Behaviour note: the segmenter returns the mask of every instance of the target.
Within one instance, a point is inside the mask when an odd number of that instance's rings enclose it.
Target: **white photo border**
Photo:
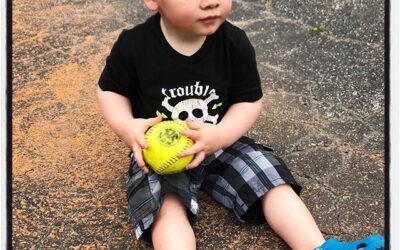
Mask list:
[[[389,132],[390,152],[389,173],[390,179],[389,183],[390,187],[389,189],[390,203],[390,216],[389,214],[390,222],[390,249],[400,249],[400,243],[399,239],[400,231],[400,217],[399,213],[400,209],[399,203],[400,185],[400,172],[399,168],[400,160],[400,101],[400,54],[400,22],[397,14],[400,13],[400,1],[396,0],[390,0],[390,31],[390,59],[388,58],[390,66],[389,74],[390,90],[390,102],[389,115],[390,122],[389,124],[390,128]]]
[[[386,58],[389,62],[390,66],[389,77],[390,81],[385,83],[390,85],[389,130],[385,132],[390,135],[389,139],[390,151],[390,162],[386,164],[389,168],[389,185],[390,207],[385,209],[390,212],[390,221],[389,225],[390,233],[390,249],[400,249],[400,241],[398,236],[400,235],[400,205],[399,201],[400,187],[400,122],[400,27],[400,21],[397,17],[396,13],[400,13],[400,1],[394,0],[389,0],[389,9],[386,13],[390,15],[389,23],[390,41],[390,58]],[[8,71],[7,64],[7,34],[8,20],[7,13],[10,6],[9,2],[5,0],[0,0],[0,249],[8,249],[7,244],[11,244],[8,240],[8,222],[7,212],[10,204],[7,204],[7,188],[12,188],[7,185],[7,168],[7,146],[11,148],[11,145],[7,145],[8,141],[7,127],[8,123],[7,116],[8,111],[7,108],[7,75]]]
[[[7,143],[8,139],[7,132],[7,127],[8,123],[7,116],[8,111],[7,108],[7,37],[7,12],[8,8],[6,0],[0,0],[0,249],[7,249],[7,236],[8,238],[7,225],[8,220],[7,213],[8,209],[7,202],[7,188],[9,188],[7,185]]]

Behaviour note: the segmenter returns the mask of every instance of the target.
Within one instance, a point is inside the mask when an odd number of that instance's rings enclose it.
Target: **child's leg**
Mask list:
[[[271,227],[292,249],[307,250],[311,250],[318,247],[324,243],[324,238],[311,214],[303,202],[288,184],[275,187],[265,194],[262,199],[262,204],[264,216]]]
[[[172,193],[170,193],[165,195],[165,197],[159,213],[156,218],[151,228],[152,238],[154,249],[163,249],[161,250],[170,249],[177,250],[181,249],[186,250],[195,249],[196,245],[194,233],[189,221],[185,207],[178,196]]]

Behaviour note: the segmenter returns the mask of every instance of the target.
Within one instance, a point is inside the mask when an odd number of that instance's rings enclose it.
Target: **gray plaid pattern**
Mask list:
[[[213,184],[209,186],[204,186],[204,188],[212,197],[225,206],[233,211],[240,221],[244,221],[242,218],[243,215],[253,203],[245,202],[241,198],[245,193],[240,194],[241,185],[246,184],[250,189],[249,191],[255,195],[257,199],[264,195],[267,191],[276,186],[287,183],[293,183],[292,181],[288,182],[284,180],[282,176],[278,172],[276,168],[282,166],[270,151],[260,150],[249,144],[239,141],[232,146],[233,150],[227,150],[214,159],[218,164],[226,164],[232,167],[241,178],[243,182],[229,182],[228,176],[219,172],[206,174],[205,180]]]
[[[207,157],[200,166],[192,170],[177,174],[161,176],[151,170],[146,176],[137,166],[135,162],[131,162],[130,168],[127,180],[127,192],[129,213],[135,228],[136,237],[151,243],[150,227],[159,211],[165,193],[174,192],[180,196],[184,204],[188,209],[189,220],[193,223],[197,218],[198,211],[197,194],[200,187],[220,203],[231,209],[240,221],[263,221],[262,210],[261,206],[256,204],[260,197],[272,188],[289,182],[298,194],[301,188],[294,179],[284,163],[278,157],[274,155],[271,148],[258,144],[246,137],[242,137],[241,139],[225,150],[221,150]]]

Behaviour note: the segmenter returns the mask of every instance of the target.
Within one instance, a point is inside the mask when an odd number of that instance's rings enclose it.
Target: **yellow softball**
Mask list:
[[[186,124],[180,121],[163,121],[151,127],[145,134],[145,138],[149,147],[143,150],[143,156],[146,163],[157,173],[161,175],[174,174],[183,171],[188,164],[192,161],[194,155],[191,155],[179,158],[179,154],[193,145],[193,140],[186,136],[180,134],[180,131],[188,128]]]

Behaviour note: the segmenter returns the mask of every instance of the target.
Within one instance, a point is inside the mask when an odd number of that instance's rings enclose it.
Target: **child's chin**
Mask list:
[[[217,27],[212,27],[206,28],[200,32],[199,32],[200,34],[198,35],[206,36],[211,35],[216,32],[219,26]]]

